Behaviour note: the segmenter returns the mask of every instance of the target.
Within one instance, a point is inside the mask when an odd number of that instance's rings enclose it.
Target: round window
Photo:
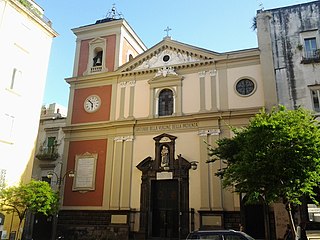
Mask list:
[[[166,62],[170,60],[170,56],[169,55],[165,55],[164,57],[163,55],[163,61]]]
[[[249,79],[240,79],[236,84],[236,91],[241,95],[245,95],[243,96],[249,95],[254,92],[255,86],[255,85],[253,81]]]

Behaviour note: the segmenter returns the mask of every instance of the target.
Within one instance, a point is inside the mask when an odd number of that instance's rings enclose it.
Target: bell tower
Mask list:
[[[73,73],[73,77],[84,76],[95,74],[115,71],[120,66],[146,50],[147,48],[122,16],[116,9],[114,5],[105,18],[98,20],[93,24],[88,25],[72,29],[73,32],[76,36],[76,49]]]
[[[69,124],[85,123],[101,121],[108,121],[112,118],[114,114],[111,109],[115,109],[111,104],[113,83],[104,81],[107,73],[115,72],[119,67],[130,60],[143,52],[147,49],[143,43],[121,14],[117,12],[114,5],[105,18],[98,20],[93,24],[71,29],[76,36],[76,46],[73,73],[73,76],[66,81],[70,84],[70,91],[68,111],[68,120]],[[95,98],[96,106],[90,100]],[[90,79],[90,85],[85,83]]]

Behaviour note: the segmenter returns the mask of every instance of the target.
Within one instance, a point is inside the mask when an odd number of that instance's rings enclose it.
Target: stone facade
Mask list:
[[[319,63],[320,57],[318,51],[320,44],[319,29],[320,23],[319,14],[320,8],[319,1],[313,1],[313,2],[263,11],[259,11],[257,15],[257,24],[259,47],[262,52],[269,52],[273,54],[264,59],[266,66],[270,66],[274,73],[276,82],[278,102],[292,109],[302,106],[311,110],[319,111],[318,104],[314,102],[313,97],[318,98],[319,96],[313,95],[312,90],[317,91],[320,82],[318,77],[320,73]]]

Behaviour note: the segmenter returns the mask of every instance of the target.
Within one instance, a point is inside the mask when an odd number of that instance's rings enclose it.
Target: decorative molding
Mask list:
[[[162,137],[164,138],[161,138],[159,142],[162,143],[167,142],[171,142],[171,139],[167,137]]]
[[[132,87],[135,86],[136,82],[136,80],[132,80],[130,81],[124,81],[119,83],[121,89],[122,88],[126,88],[128,86]]]
[[[217,71],[215,68],[214,70],[210,70],[209,73],[211,77],[217,76],[216,75]]]
[[[204,78],[206,74],[206,71],[200,71],[202,72],[198,72],[200,78]]]
[[[120,87],[121,88],[125,88],[127,86],[127,82],[123,81],[125,82],[121,82],[119,83]]]
[[[136,80],[132,80],[128,82],[128,84],[131,88],[132,87],[136,85]]]
[[[177,73],[176,74],[175,69],[172,67],[165,67],[158,69],[158,71],[155,76],[154,78],[161,76],[166,77],[169,75],[175,75],[176,77]]]
[[[182,53],[182,52],[165,49],[165,50],[161,52],[156,54],[149,59],[146,60],[134,69],[137,70],[147,69],[161,67],[166,66],[170,64],[171,65],[199,62],[203,59],[196,57],[190,53]],[[170,56],[170,59],[166,62],[163,61],[163,57],[166,55]]]
[[[210,129],[206,130],[199,130],[198,135],[202,137],[205,136],[211,135],[216,136],[220,135],[221,132],[220,129]]]
[[[134,136],[126,136],[125,139],[125,141],[130,142],[132,142],[134,140]]]
[[[130,135],[132,136],[119,136],[114,138],[115,143],[116,142],[118,142],[129,141],[127,142],[132,141],[134,140],[134,136]]]

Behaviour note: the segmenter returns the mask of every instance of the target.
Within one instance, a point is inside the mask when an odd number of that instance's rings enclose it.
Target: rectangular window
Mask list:
[[[55,149],[56,141],[55,142],[56,138],[54,137],[48,137],[47,141],[47,145],[48,153],[54,153]]]
[[[310,59],[318,58],[319,57],[317,49],[316,38],[314,37],[312,38],[305,38],[304,40],[305,54],[305,58]]]
[[[320,89],[315,89],[317,90],[311,90],[312,99],[313,107],[314,111],[319,112],[320,112]]]
[[[47,146],[49,148],[54,146],[55,144],[55,139],[57,138],[53,137],[48,137],[48,141]]]
[[[10,89],[13,90],[17,90],[17,86],[20,84],[21,84],[22,75],[22,71],[17,69],[18,68],[14,68],[13,71],[11,80]]]
[[[5,113],[1,115],[0,116],[1,127],[0,136],[0,140],[6,141],[7,142],[11,142],[12,137],[14,122],[14,116],[12,116],[6,113]]]

